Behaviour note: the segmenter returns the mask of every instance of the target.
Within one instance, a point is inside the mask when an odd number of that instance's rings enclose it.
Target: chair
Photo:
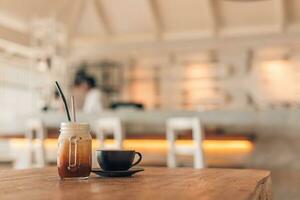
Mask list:
[[[107,147],[105,144],[105,137],[108,135],[112,135],[115,141],[115,145],[112,146],[118,149],[122,149],[123,147],[123,142],[124,136],[123,134],[121,121],[119,118],[111,117],[107,117],[105,118],[101,118],[96,121],[95,126],[95,133],[97,138],[99,139],[101,148],[105,148]]]
[[[167,135],[168,149],[167,166],[170,167],[177,167],[176,156],[178,154],[189,155],[193,155],[194,157],[194,168],[204,168],[204,163],[202,143],[202,132],[200,122],[198,118],[190,117],[177,117],[175,118],[171,118],[167,120]],[[184,130],[192,130],[192,132],[193,142],[194,142],[192,147],[188,146],[186,146],[176,145],[175,141],[176,143],[177,134],[179,134],[179,131],[183,131]]]
[[[20,153],[17,153],[17,157],[14,164],[14,168],[20,169],[22,168],[43,167],[46,165],[45,150],[45,145],[46,131],[44,126],[41,120],[39,119],[30,119],[25,122],[25,136],[26,144],[24,154]]]

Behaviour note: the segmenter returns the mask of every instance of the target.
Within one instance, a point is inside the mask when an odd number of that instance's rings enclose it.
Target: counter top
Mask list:
[[[192,111],[105,111],[101,113],[88,115],[82,113],[78,113],[77,116],[78,121],[93,123],[100,117],[119,117],[121,120],[127,132],[140,134],[151,131],[151,134],[161,134],[165,132],[165,123],[168,118],[173,117],[198,117],[205,128],[210,128],[214,129],[219,128],[231,133],[258,132],[262,129],[275,128],[283,129],[289,133],[289,129],[300,130],[300,124],[297,122],[300,117],[300,110],[295,110],[291,111],[283,110],[257,111],[247,111],[217,110],[215,111],[196,112]],[[18,116],[15,121],[11,121],[10,123],[0,123],[0,134],[7,133],[5,134],[23,132],[25,120],[31,117],[41,118],[47,127],[54,127],[58,128],[61,121],[66,121],[66,117],[64,113],[46,112],[48,113],[43,113],[28,115]]]
[[[35,200],[58,199],[62,200],[67,199],[89,200],[120,199],[179,199],[200,199],[215,200],[220,199],[227,200],[231,199],[242,200],[252,200],[257,199],[264,200],[271,199],[271,183],[270,172],[266,171],[258,170],[216,169],[205,169],[199,170],[184,168],[179,169],[157,168],[146,168],[145,171],[138,174],[131,178],[102,178],[92,175],[88,180],[78,181],[61,181],[58,177],[56,167],[40,169],[0,171],[0,181],[1,200],[7,200],[28,199]]]

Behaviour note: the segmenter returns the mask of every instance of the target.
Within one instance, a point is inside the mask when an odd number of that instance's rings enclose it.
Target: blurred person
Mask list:
[[[86,75],[80,74],[76,74],[75,81],[74,79],[74,84],[72,90],[72,95],[74,96],[75,100],[75,109],[78,111],[82,111],[83,109],[84,104],[86,96],[88,92],[88,88],[87,84],[85,80]]]
[[[96,82],[94,78],[95,77],[87,76],[84,79],[83,87],[84,86],[87,92],[84,103],[83,108],[83,112],[88,113],[94,113],[101,112],[103,108],[102,103],[102,96],[100,91],[96,86]]]

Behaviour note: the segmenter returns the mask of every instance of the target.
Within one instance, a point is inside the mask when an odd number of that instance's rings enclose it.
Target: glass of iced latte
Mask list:
[[[83,123],[67,122],[69,123],[61,123],[60,134],[58,140],[58,147],[57,162],[58,172],[61,179],[85,179],[89,177],[91,171],[92,159],[92,139],[90,133],[90,128],[88,123]]]

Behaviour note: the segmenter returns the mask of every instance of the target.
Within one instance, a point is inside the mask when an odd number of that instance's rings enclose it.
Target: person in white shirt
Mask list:
[[[83,112],[86,113],[98,113],[102,111],[103,109],[102,102],[102,98],[100,90],[97,88],[96,87],[96,82],[94,78],[89,76],[87,77],[85,77],[83,83],[84,84],[86,85],[87,92],[83,106]]]
[[[80,75],[76,75],[74,82],[74,83],[73,87],[71,91],[72,96],[74,96],[75,100],[75,109],[78,111],[82,111],[84,106],[85,98],[88,92],[88,85],[85,80],[85,74],[78,74]]]

